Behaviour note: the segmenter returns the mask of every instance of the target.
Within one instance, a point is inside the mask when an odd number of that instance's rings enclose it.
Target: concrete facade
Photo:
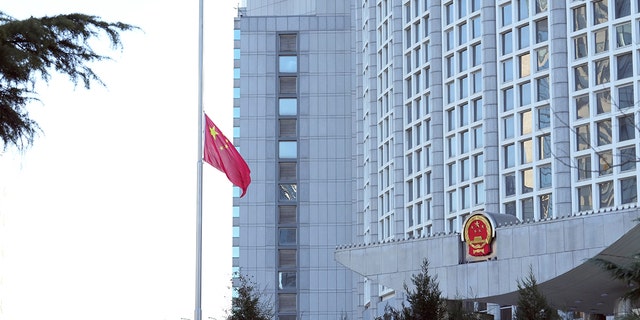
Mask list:
[[[279,314],[279,319],[372,319],[381,314],[386,305],[399,305],[405,297],[402,289],[426,258],[446,297],[493,304],[493,319],[510,316],[499,309],[514,304],[516,284],[530,268],[558,309],[612,315],[623,288],[587,261],[593,258],[637,253],[638,175],[640,76],[638,65],[640,49],[640,3],[636,1],[461,0],[248,1],[236,21],[236,40],[234,126],[238,132],[234,140],[252,169],[253,182],[246,197],[234,199],[234,224],[241,236],[234,238],[234,267],[252,275],[289,308]],[[497,227],[496,256],[485,262],[466,262],[460,236],[464,219],[477,212],[501,213],[520,222]],[[282,250],[295,250],[295,266],[282,266]],[[282,113],[281,99],[296,100],[295,113]],[[295,221],[281,222],[283,208],[295,207]],[[282,230],[295,230],[295,243],[281,243]],[[282,275],[295,276],[295,285],[282,287]],[[295,61],[296,69],[280,69],[284,61]],[[282,49],[291,38],[295,38],[295,49]],[[294,156],[281,154],[295,146]],[[294,177],[283,168],[295,167]],[[587,291],[599,294],[579,296]]]

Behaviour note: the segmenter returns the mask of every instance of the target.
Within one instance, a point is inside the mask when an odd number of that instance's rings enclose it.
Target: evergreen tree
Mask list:
[[[640,254],[637,254],[628,258],[627,264],[619,263],[599,258],[591,260],[600,265],[605,270],[610,273],[614,279],[622,281],[631,288],[621,297],[629,301],[631,309],[637,308],[640,300]],[[627,314],[615,319],[626,320],[640,320],[640,316],[631,310],[626,310]]]
[[[517,284],[519,297],[517,302],[516,315],[516,320],[551,320],[560,319],[556,310],[551,307],[548,303],[545,296],[539,291],[535,277],[531,269],[528,276],[523,280],[519,280]]]
[[[446,306],[445,301],[442,297],[437,278],[429,275],[428,270],[429,262],[425,259],[422,264],[420,273],[413,275],[411,279],[416,289],[411,292],[405,283],[404,289],[407,294],[407,300],[410,305],[408,308],[404,308],[403,312],[406,320],[424,320],[443,319],[446,314]]]
[[[246,275],[240,274],[236,279],[238,286],[233,290],[236,290],[238,294],[232,300],[231,314],[227,318],[227,320],[268,320],[272,319],[273,315],[272,307],[268,301],[262,301],[262,293],[257,291],[255,283],[248,279]]]
[[[31,119],[25,108],[28,102],[37,99],[34,90],[36,80],[41,79],[48,83],[51,69],[66,75],[75,84],[81,82],[87,90],[92,82],[103,83],[86,63],[108,59],[108,57],[96,53],[88,43],[90,39],[106,34],[113,48],[122,48],[119,32],[137,28],[120,22],[112,23],[102,21],[99,17],[80,14],[69,14],[38,18],[33,17],[23,20],[17,20],[0,11],[0,142],[5,150],[10,144],[21,150],[33,143],[34,137],[40,130],[36,122]]]
[[[442,297],[436,277],[431,277],[428,272],[429,261],[425,259],[421,267],[421,271],[417,274],[412,275],[411,280],[415,287],[412,291],[405,283],[404,288],[407,296],[408,307],[403,302],[402,309],[398,310],[390,306],[386,306],[384,315],[375,319],[380,320],[434,320],[445,319],[446,313],[446,308],[445,301]]]

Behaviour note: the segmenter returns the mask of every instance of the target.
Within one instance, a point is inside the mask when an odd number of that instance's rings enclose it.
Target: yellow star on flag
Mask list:
[[[217,130],[216,132],[216,127],[210,127],[209,130],[210,128],[210,133],[214,140],[215,140],[218,134]]]

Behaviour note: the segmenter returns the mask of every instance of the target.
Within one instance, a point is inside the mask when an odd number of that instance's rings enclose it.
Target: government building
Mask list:
[[[252,169],[252,184],[244,197],[234,188],[233,211],[233,270],[251,276],[273,303],[277,320],[372,319],[382,314],[386,305],[398,306],[407,298],[402,285],[409,284],[426,258],[445,298],[457,299],[495,319],[511,319],[518,299],[517,284],[531,272],[550,303],[570,319],[611,319],[629,309],[621,296],[630,289],[627,283],[615,280],[591,259],[600,258],[624,264],[640,251],[638,195],[640,124],[640,0],[354,0],[247,0],[239,6],[234,28],[234,143]]]

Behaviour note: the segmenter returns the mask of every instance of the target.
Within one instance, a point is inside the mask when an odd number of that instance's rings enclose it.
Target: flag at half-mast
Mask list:
[[[205,137],[204,142],[204,153],[203,160],[219,170],[225,173],[229,180],[235,185],[242,189],[242,193],[241,198],[245,193],[251,181],[250,170],[247,164],[231,142],[227,139],[209,117],[205,113],[205,124],[204,133]]]

